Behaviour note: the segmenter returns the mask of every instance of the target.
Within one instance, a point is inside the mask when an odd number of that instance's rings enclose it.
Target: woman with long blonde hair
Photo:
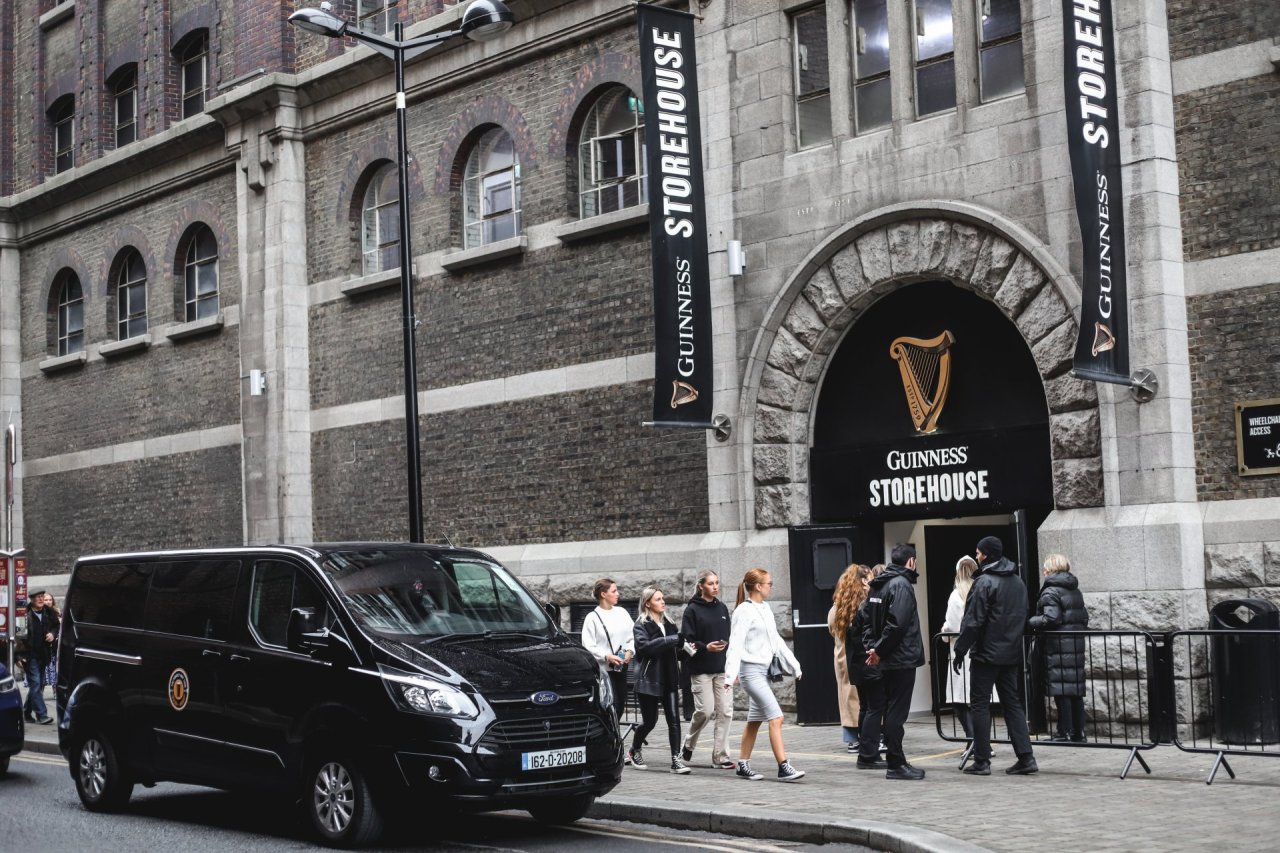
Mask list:
[[[978,566],[973,557],[963,556],[956,563],[953,589],[949,597],[945,619],[942,628],[943,633],[959,634],[962,622],[965,606]],[[972,729],[968,706],[969,698],[969,659],[965,657],[960,674],[948,669],[946,690],[947,700],[951,705],[954,715],[961,726],[966,738],[972,739]],[[948,656],[954,661],[954,637],[949,637],[948,644],[951,649]]]
[[[682,640],[674,623],[667,617],[664,593],[656,587],[648,587],[642,592],[638,617],[634,625],[633,634],[639,668],[635,688],[642,715],[642,723],[635,731],[630,755],[633,768],[647,769],[642,750],[648,736],[656,726],[660,706],[666,719],[671,757],[669,771],[683,776],[691,771],[682,759],[678,698],[679,683],[678,655],[690,653],[692,646]]]
[[[843,737],[848,752],[857,753],[859,749],[859,738],[861,722],[861,709],[856,687],[847,677],[846,648],[846,634],[853,621],[858,609],[867,596],[867,584],[872,576],[872,568],[859,564],[852,564],[842,574],[836,585],[833,596],[833,605],[828,613],[827,624],[834,643],[834,664]]]
[[[783,714],[770,685],[768,670],[774,655],[778,656],[798,680],[801,676],[800,664],[779,635],[773,614],[766,600],[772,591],[772,582],[768,572],[758,567],[747,571],[738,589],[737,604],[731,619],[731,633],[726,657],[725,690],[731,690],[734,683],[740,681],[749,698],[747,721],[742,732],[736,776],[753,781],[763,779],[763,775],[752,770],[750,759],[761,723],[767,722],[771,749],[778,764],[778,781],[796,781],[805,773],[793,767],[787,758],[782,735]]]

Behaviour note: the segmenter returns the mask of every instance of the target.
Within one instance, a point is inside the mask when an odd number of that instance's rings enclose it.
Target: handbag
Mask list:
[[[772,682],[779,682],[783,680],[786,673],[782,661],[778,655],[774,654],[771,659],[767,672],[768,679]]]
[[[607,666],[609,671],[614,672],[626,673],[629,665],[625,662],[620,664],[608,664]],[[606,636],[606,641],[609,646],[613,648],[612,640],[607,628],[598,613],[595,614],[599,623]],[[620,645],[613,654],[625,660],[624,648]]]

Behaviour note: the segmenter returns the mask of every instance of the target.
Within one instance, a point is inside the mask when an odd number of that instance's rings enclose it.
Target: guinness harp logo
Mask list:
[[[675,409],[682,405],[694,402],[698,399],[699,394],[696,388],[690,384],[679,380],[672,380],[673,390],[670,404],[672,409]]]
[[[946,402],[949,387],[951,354],[949,349],[956,339],[950,331],[943,331],[939,336],[929,339],[898,337],[890,345],[889,354],[898,364],[909,410],[917,432],[928,433],[936,432],[938,419]]]
[[[1095,336],[1093,344],[1091,348],[1091,355],[1095,357],[1102,352],[1113,350],[1116,344],[1116,340],[1110,328],[1100,322],[1095,322]]]

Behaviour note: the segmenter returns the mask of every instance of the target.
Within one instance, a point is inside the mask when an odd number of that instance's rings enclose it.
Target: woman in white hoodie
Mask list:
[[[751,770],[750,759],[761,722],[767,722],[771,749],[778,764],[778,780],[795,782],[805,773],[793,767],[786,757],[782,733],[783,714],[770,685],[768,670],[772,658],[777,655],[798,680],[802,675],[798,661],[779,635],[772,611],[766,601],[773,588],[769,573],[757,567],[747,571],[738,589],[737,604],[731,619],[731,633],[726,656],[725,689],[730,691],[734,683],[740,681],[749,699],[747,721],[743,730],[736,776],[750,780],[760,780],[764,776]]]

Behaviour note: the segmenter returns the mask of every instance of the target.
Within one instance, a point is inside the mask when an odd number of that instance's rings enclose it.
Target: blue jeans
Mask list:
[[[28,694],[25,702],[24,709],[27,713],[32,713],[38,719],[48,718],[47,706],[43,697],[44,681],[44,666],[36,659],[32,658],[28,662],[26,668],[26,681],[28,688]]]

